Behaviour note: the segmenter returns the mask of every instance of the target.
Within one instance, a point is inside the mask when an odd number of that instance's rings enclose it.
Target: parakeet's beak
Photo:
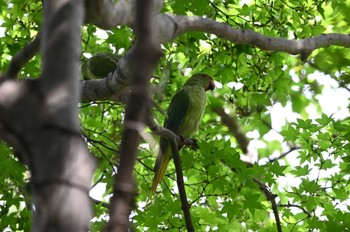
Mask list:
[[[206,91],[211,90],[212,92],[215,88],[215,84],[213,80],[211,80],[209,85],[206,90]]]

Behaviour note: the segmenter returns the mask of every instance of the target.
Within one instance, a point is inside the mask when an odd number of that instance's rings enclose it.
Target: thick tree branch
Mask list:
[[[135,8],[136,0],[126,1],[128,0],[120,0],[116,3],[111,0],[85,0],[86,6],[86,20],[88,23],[92,23],[97,26],[103,29],[111,29],[119,25],[130,25],[134,24],[135,18]],[[151,13],[158,12],[161,8],[163,4],[163,0],[154,0],[154,6]]]
[[[143,128],[150,105],[149,84],[149,80],[158,61],[161,53],[160,46],[153,38],[153,29],[151,23],[155,5],[153,1],[148,1],[138,0],[136,8],[136,32],[137,40],[131,54],[131,60],[133,67],[132,76],[130,86],[130,94],[127,101],[123,133],[120,151],[120,162],[118,168],[118,173],[114,180],[114,188],[113,197],[111,201],[110,215],[110,219],[107,230],[110,231],[128,231],[129,225],[129,216],[134,205],[134,200],[136,189],[133,173],[134,166],[137,159],[137,149],[140,138],[140,132]]]
[[[155,40],[160,43],[166,43],[187,32],[195,31],[214,34],[219,37],[226,39],[236,44],[244,44],[251,45],[266,50],[285,52],[292,54],[300,54],[303,61],[310,55],[313,50],[323,47],[334,45],[350,47],[350,35],[346,34],[324,34],[309,38],[297,40],[291,40],[266,36],[250,30],[236,29],[227,24],[210,19],[197,16],[176,16],[169,14],[159,14],[154,17],[151,22],[153,28],[157,28],[154,32]],[[129,51],[125,57],[122,57],[118,63],[117,71],[107,77],[106,79],[83,81],[83,93],[82,102],[101,100],[113,100],[118,102],[122,101],[125,95],[127,86],[127,81],[130,76],[130,60]],[[88,17],[91,21],[97,25],[106,23],[106,28],[111,28],[117,25],[127,25],[134,28],[134,23],[133,14],[131,14],[133,1],[119,1],[116,7],[109,0],[99,1],[87,0],[87,5],[93,9],[101,9],[101,12]],[[121,13],[114,13],[122,10],[113,10],[115,7],[126,10]],[[157,9],[163,1],[157,0]],[[104,22],[96,22],[92,20],[101,20]],[[111,18],[105,15],[112,15]],[[156,14],[156,10],[152,14]],[[115,19],[113,15],[117,15]]]
[[[32,203],[35,207],[33,214],[33,231],[88,231],[92,214],[88,192],[95,163],[91,156],[80,134],[77,105],[80,99],[79,76],[79,61],[81,42],[80,31],[83,20],[83,0],[70,1],[66,0],[57,0],[53,1],[44,1],[44,16],[40,42],[43,58],[43,73],[39,79],[14,80],[10,78],[0,83],[0,135],[4,134],[3,138],[18,151],[31,172],[31,194]],[[9,76],[15,77],[23,64],[36,52],[39,42],[39,38],[14,57],[9,70]]]
[[[48,123],[58,125],[73,130],[80,131],[79,127],[78,112],[78,105],[80,98],[79,69],[80,64],[79,59],[81,51],[81,39],[80,34],[83,16],[83,9],[74,11],[74,15],[70,15],[77,3],[70,2],[67,0],[59,0],[54,4],[49,1],[45,2],[44,7],[44,22],[42,33],[41,49],[43,58],[42,67],[43,71],[40,79],[42,83],[42,91],[44,96],[46,107],[49,111],[45,113],[45,117],[49,118]],[[83,5],[82,0],[77,1]],[[61,20],[63,18],[66,20]]]
[[[259,48],[265,50],[284,52],[291,54],[301,54],[303,60],[305,60],[312,51],[319,48],[334,45],[350,47],[350,34],[324,34],[310,38],[297,40],[295,39],[291,40],[266,36],[260,34],[252,30],[234,29],[230,25],[210,19],[197,16],[173,16],[175,22],[177,26],[177,30],[174,36],[175,37],[183,33],[191,31],[199,31],[214,34],[237,44],[248,44]]]
[[[41,37],[42,65],[43,72],[38,81],[32,83],[28,81],[24,82],[29,86],[34,86],[36,91],[28,91],[27,98],[32,97],[32,102],[28,103],[26,99],[17,102],[17,106],[30,113],[22,116],[14,122],[22,126],[24,131],[23,136],[30,145],[29,158],[33,164],[30,168],[32,175],[32,199],[35,206],[33,227],[35,231],[88,231],[92,214],[88,190],[91,183],[91,179],[95,164],[80,134],[78,114],[78,104],[80,99],[79,74],[79,60],[81,44],[81,26],[83,22],[83,15],[84,9],[83,0],[70,1],[66,0],[57,0],[55,1],[44,1],[44,17]]]

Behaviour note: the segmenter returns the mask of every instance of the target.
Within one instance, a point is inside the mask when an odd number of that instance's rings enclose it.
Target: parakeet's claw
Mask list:
[[[195,139],[188,139],[188,144],[185,145],[189,147],[193,150],[195,150],[199,149],[198,141]]]
[[[180,144],[181,148],[183,146],[189,147],[193,150],[197,150],[199,148],[197,140],[192,138],[188,138],[184,136],[180,135],[179,136],[181,139],[181,146]]]

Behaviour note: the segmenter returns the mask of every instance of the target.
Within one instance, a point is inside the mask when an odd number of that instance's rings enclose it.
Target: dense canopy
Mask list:
[[[44,230],[39,223],[46,211],[39,212],[45,198],[59,209],[56,201],[71,204],[70,191],[84,196],[82,206],[71,212],[73,225],[82,210],[87,224],[91,217],[91,231],[102,231],[110,219],[109,229],[113,227],[114,214],[118,214],[124,205],[118,205],[120,200],[131,208],[121,212],[129,214],[130,226],[137,231],[184,231],[190,227],[185,208],[180,198],[175,165],[171,160],[163,181],[148,201],[160,136],[177,137],[161,128],[171,98],[189,77],[197,73],[206,73],[215,79],[216,90],[207,94],[207,104],[198,134],[194,135],[199,149],[184,146],[180,151],[184,181],[191,222],[195,231],[346,231],[350,226],[349,214],[350,126],[349,102],[350,94],[350,2],[346,0],[237,1],[233,0],[156,1],[143,11],[150,30],[142,28],[142,9],[137,7],[137,1],[113,0],[57,1],[42,1],[0,0],[0,72],[0,158],[0,231],[29,231],[32,226]],[[133,150],[128,149],[128,142],[138,144],[135,167],[132,162]],[[69,213],[55,209],[60,220]],[[86,67],[99,75],[87,77]],[[44,198],[62,189],[62,195]],[[139,137],[126,137],[129,129]],[[93,211],[89,214],[88,190]],[[96,54],[107,56],[106,60],[100,60]],[[127,176],[126,168],[131,168],[134,172]],[[122,165],[129,158],[132,166]]]

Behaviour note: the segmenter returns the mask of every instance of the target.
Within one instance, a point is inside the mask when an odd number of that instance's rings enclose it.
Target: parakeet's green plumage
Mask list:
[[[195,74],[185,82],[181,89],[178,90],[171,100],[167,113],[167,116],[164,123],[164,127],[171,130],[178,135],[188,137],[198,131],[200,122],[203,115],[206,103],[206,90],[213,90],[215,86],[212,78],[206,74]],[[168,141],[162,137],[160,140],[160,148],[154,169],[155,171],[155,175],[152,184],[151,193],[155,191],[158,185],[162,180],[165,174],[168,164],[172,157],[172,153]]]
[[[82,64],[82,73],[85,80],[98,79],[104,78],[105,77],[111,72],[115,71],[117,67],[118,60],[118,56],[115,55],[110,53],[105,52],[101,52],[96,54]]]

